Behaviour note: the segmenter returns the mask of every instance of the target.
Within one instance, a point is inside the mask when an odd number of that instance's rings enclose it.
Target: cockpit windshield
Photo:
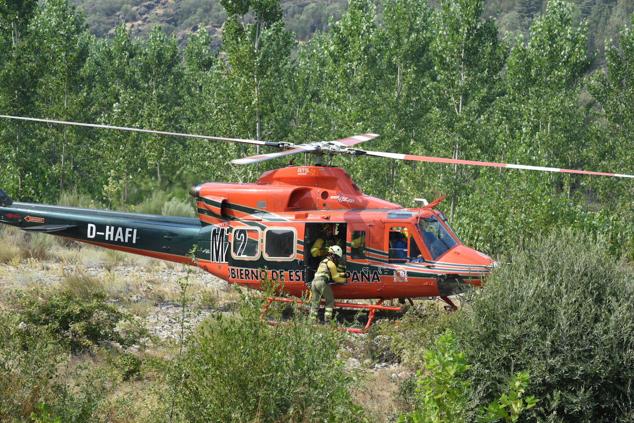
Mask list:
[[[433,215],[432,217],[420,219],[418,226],[421,236],[432,256],[432,259],[435,260],[457,244],[457,242],[440,222]]]

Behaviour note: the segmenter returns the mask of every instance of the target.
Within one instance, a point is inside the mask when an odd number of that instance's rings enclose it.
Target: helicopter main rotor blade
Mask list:
[[[332,141],[320,141],[303,144],[294,145],[292,149],[284,151],[250,156],[232,160],[231,163],[240,165],[257,163],[270,160],[281,157],[303,153],[313,153],[317,152],[332,153],[340,153],[344,152],[351,153],[348,147],[372,140],[380,135],[372,133],[366,134],[356,135]]]
[[[625,178],[634,178],[634,175],[603,172],[546,167],[516,164],[512,164],[456,159],[442,158],[436,157],[405,154],[360,150],[356,150],[359,155],[365,155],[409,161],[416,161],[434,163],[464,165],[488,167],[514,169],[575,174],[602,176]]]
[[[13,116],[0,114],[0,118],[36,122],[57,124],[84,127],[114,130],[170,136],[218,141],[232,142],[255,145],[268,146],[282,148],[287,148],[295,145],[287,142],[280,142],[253,140],[249,139],[232,138],[181,133],[146,129],[138,128],[86,123],[38,118]]]
[[[279,152],[269,153],[251,156],[244,157],[239,159],[235,159],[230,162],[233,164],[243,165],[248,164],[252,164],[270,160],[281,157],[303,153],[316,151],[316,148],[307,144],[308,145],[300,145],[292,149]]]
[[[356,135],[336,140],[333,142],[337,142],[349,147],[356,145],[360,143],[366,142],[376,138],[380,135],[379,134],[371,133]]]

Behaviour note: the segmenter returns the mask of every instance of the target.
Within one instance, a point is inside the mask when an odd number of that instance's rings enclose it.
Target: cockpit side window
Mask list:
[[[428,218],[424,218],[419,221],[419,230],[424,242],[429,250],[433,260],[435,260],[457,244],[457,242],[440,222],[433,216]]]
[[[421,252],[419,247],[413,236],[411,237],[410,238],[410,257],[411,257],[413,261],[418,261],[422,260],[421,257]]]
[[[389,258],[390,262],[406,262],[408,258],[408,237],[407,228],[398,226],[392,226],[389,231]]]

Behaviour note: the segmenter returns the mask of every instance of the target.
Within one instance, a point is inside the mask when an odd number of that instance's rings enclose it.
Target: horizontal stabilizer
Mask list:
[[[20,228],[25,231],[34,232],[49,233],[54,233],[77,227],[77,225],[41,225],[39,226],[26,227]]]

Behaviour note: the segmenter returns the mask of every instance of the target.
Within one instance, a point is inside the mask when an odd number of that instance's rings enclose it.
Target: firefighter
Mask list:
[[[312,257],[320,259],[324,258],[328,252],[328,248],[338,244],[337,240],[335,236],[335,224],[324,224],[322,228],[322,232],[319,238],[316,239],[312,245],[310,252]]]
[[[324,319],[327,323],[333,317],[334,301],[333,291],[329,285],[335,283],[345,283],[345,268],[341,262],[343,255],[343,251],[337,244],[328,248],[326,257],[320,263],[311,285],[311,299],[310,318],[316,321],[322,295],[325,299],[325,310]]]

